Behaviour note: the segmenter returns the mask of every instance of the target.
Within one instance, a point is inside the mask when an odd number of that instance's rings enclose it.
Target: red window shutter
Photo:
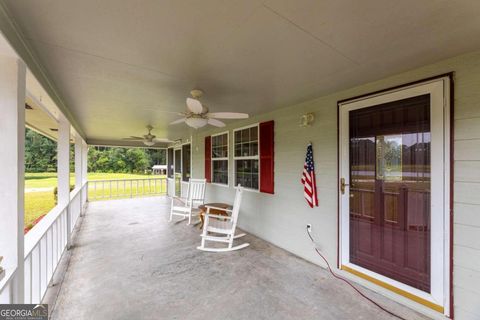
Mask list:
[[[207,136],[206,138],[205,136],[205,177],[206,181],[210,183],[211,181],[211,136]]]
[[[274,194],[274,120],[266,122],[260,123],[259,127],[260,145],[260,191],[266,193]]]

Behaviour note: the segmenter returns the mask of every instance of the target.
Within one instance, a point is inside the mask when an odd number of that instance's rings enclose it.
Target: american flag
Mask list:
[[[304,186],[304,196],[306,200],[310,207],[318,206],[317,190],[316,185],[314,165],[313,154],[313,149],[311,143],[307,146],[307,150],[301,182]]]

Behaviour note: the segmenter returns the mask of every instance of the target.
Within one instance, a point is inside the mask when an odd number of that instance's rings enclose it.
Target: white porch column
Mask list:
[[[82,164],[82,175],[81,173],[82,179],[82,184],[87,183],[88,179],[88,146],[86,142],[82,140],[82,160],[81,158]],[[84,197],[82,197],[82,209],[83,209],[83,205],[88,201],[88,184],[85,191],[84,192]],[[82,216],[83,214],[83,210],[82,211]]]
[[[3,282],[14,272],[16,273],[10,293],[13,303],[24,303],[24,174],[25,125],[25,102],[26,66],[22,61],[9,57],[0,57],[0,106],[1,110],[0,123],[0,144],[2,148],[0,155],[0,171],[1,175],[0,186],[0,254],[4,256],[3,266],[6,270],[7,275],[4,281],[0,281],[0,290],[3,286]]]
[[[63,205],[67,204],[70,200],[69,179],[70,179],[69,174],[70,156],[69,152],[70,142],[70,124],[66,118],[61,115],[59,120],[57,152],[57,161],[58,183],[58,204]]]
[[[84,140],[82,143],[82,183],[87,182],[88,178],[88,146],[86,142]]]
[[[83,139],[78,135],[76,135],[75,138],[75,188],[80,188],[82,185],[83,179],[82,175],[83,173]]]
[[[67,248],[70,248],[71,215],[68,205],[70,201],[70,174],[69,170],[70,160],[69,156],[70,156],[69,150],[70,144],[70,122],[62,115],[60,115],[58,126],[57,157],[58,188],[58,205],[62,207],[67,206]]]

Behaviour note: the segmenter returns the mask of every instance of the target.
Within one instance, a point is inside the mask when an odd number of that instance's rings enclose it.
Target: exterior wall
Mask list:
[[[305,232],[306,224],[311,223],[317,240],[332,265],[336,265],[337,249],[337,101],[343,99],[449,72],[454,71],[455,108],[454,113],[455,124],[454,161],[455,174],[454,183],[454,280],[455,314],[457,319],[480,319],[480,94],[480,51],[460,56],[367,84],[241,121],[227,127],[229,131],[236,128],[260,121],[275,120],[275,195],[252,192],[245,192],[239,223],[241,228],[312,262],[324,266],[313,250]],[[310,209],[303,198],[303,189],[300,182],[306,148],[309,141],[313,143],[319,198],[319,208]],[[192,152],[193,158],[194,177],[204,177],[204,136],[227,130],[225,128],[213,129],[209,128],[194,135]],[[231,202],[234,196],[233,181],[233,157],[232,153],[233,135],[229,134],[229,153],[230,159],[230,188],[210,184],[207,190],[207,200]],[[315,121],[312,127],[303,128],[299,126],[301,114],[315,111]]]

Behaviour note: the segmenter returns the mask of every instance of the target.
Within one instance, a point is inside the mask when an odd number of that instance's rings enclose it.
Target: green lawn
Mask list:
[[[53,191],[44,191],[40,192],[31,192],[25,193],[25,215],[24,219],[25,227],[29,227],[38,217],[49,212],[55,206],[54,199]]]
[[[55,206],[53,190],[57,185],[57,173],[25,173],[25,226],[31,225],[33,221],[42,215],[47,213]],[[130,194],[134,195],[138,193],[148,192],[152,193],[157,192],[166,191],[166,183],[157,183],[156,187],[153,183],[145,183],[145,188],[142,182],[137,185],[134,181],[131,186],[128,181],[123,189],[123,183],[119,183],[118,188],[116,183],[113,183],[111,191],[113,197],[120,198],[130,197]],[[122,173],[88,173],[88,181],[101,180],[130,179],[145,179],[163,177],[158,176]],[[110,197],[110,183],[97,183],[97,187],[95,191],[93,184],[89,189],[89,200],[101,199],[102,196]],[[74,174],[70,175],[70,184],[74,185]]]

